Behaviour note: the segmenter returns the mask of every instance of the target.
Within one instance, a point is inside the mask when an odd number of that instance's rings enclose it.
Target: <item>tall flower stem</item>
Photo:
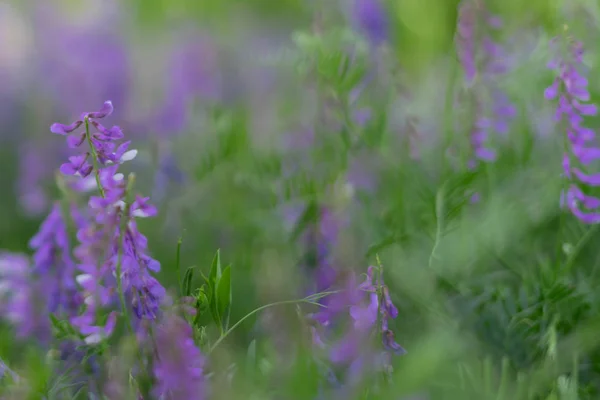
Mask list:
[[[121,234],[119,241],[119,246],[116,269],[117,289],[121,307],[121,311],[125,319],[129,331],[131,332],[133,328],[127,310],[123,288],[122,281],[122,257],[124,236]],[[105,198],[105,192],[100,179],[100,172],[98,156],[90,134],[89,123],[89,118],[87,115],[84,119],[86,140],[89,146],[93,161],[94,170],[96,183],[101,197]],[[122,210],[127,213],[127,194],[129,194],[135,180],[133,174],[131,174],[128,180],[128,184],[125,196],[125,205]],[[128,220],[125,217],[123,221]]]
[[[338,291],[332,291],[328,292],[323,292],[300,299],[290,300],[281,301],[267,304],[259,307],[251,311],[239,320],[230,328],[226,331],[222,333],[212,346],[209,348],[208,353],[212,353],[217,346],[234,330],[250,317],[261,311],[275,306],[295,304],[305,303],[315,305],[321,307],[326,307],[321,304],[315,301],[314,300],[327,295],[336,293]]]
[[[93,160],[93,164],[95,173],[95,178],[97,186],[101,196],[104,198],[105,196],[104,190],[100,181],[99,171],[100,173],[99,165],[98,156],[94,145],[92,141],[89,126],[89,118],[87,115],[84,119],[85,129],[85,134],[87,142],[88,143]]]
[[[127,227],[123,226],[119,231],[121,232],[121,236],[119,242],[118,256],[115,271],[117,283],[117,289],[121,306],[121,310],[122,312],[129,330],[132,334],[133,329],[132,324],[126,305],[122,281],[122,260],[125,236],[122,232],[126,231]],[[128,213],[129,207],[128,208],[129,201],[129,197],[132,191],[135,181],[135,176],[132,172],[128,178],[127,187],[124,198],[125,202],[124,213]],[[128,221],[128,215],[125,215],[122,221]],[[125,226],[127,222],[120,222]]]

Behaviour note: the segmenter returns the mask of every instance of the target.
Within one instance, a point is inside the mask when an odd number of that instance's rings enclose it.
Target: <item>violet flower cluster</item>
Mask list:
[[[318,211],[317,221],[304,233],[304,241],[308,248],[310,254],[308,265],[306,265],[312,286],[311,293],[316,293],[324,291],[330,288],[336,282],[337,274],[332,262],[332,250],[338,237],[340,226],[339,222],[330,209],[326,207],[319,207]]]
[[[60,204],[55,203],[49,215],[42,223],[38,232],[32,238],[29,244],[34,253],[31,261],[26,255],[7,253],[0,256],[0,296],[3,300],[0,314],[14,325],[20,337],[34,337],[43,342],[47,342],[50,338],[51,333],[49,313],[59,318],[69,318],[77,315],[82,299],[73,280],[75,264],[71,257],[71,251],[66,224]]]
[[[46,220],[41,224],[39,232],[30,240],[30,247],[35,250],[33,257],[33,264],[34,272],[44,283],[45,288],[44,293],[47,297],[45,301],[49,312],[61,317],[70,317],[76,315],[82,300],[73,278],[76,268],[75,263],[71,257],[71,250],[67,226],[63,214],[66,210],[62,211],[61,204],[56,202]]]
[[[367,37],[373,45],[378,45],[386,41],[389,35],[389,23],[385,9],[379,0],[353,0],[353,16],[358,27]]]
[[[563,156],[563,166],[564,176],[571,182],[566,192],[562,194],[562,200],[574,215],[583,222],[592,224],[600,222],[600,198],[586,194],[582,188],[588,188],[600,186],[600,173],[589,174],[582,170],[600,158],[600,152],[594,131],[584,126],[584,117],[597,115],[598,111],[596,104],[589,103],[590,95],[587,87],[589,82],[581,70],[584,52],[582,43],[570,40],[567,44],[567,54],[557,57],[549,63],[548,67],[558,73],[553,82],[545,91],[545,96],[549,101],[558,98],[558,103],[555,118],[557,122],[562,122],[561,127],[566,130],[565,148]],[[556,51],[560,40],[554,38],[553,45]]]
[[[0,252],[0,316],[15,328],[17,336],[21,338],[33,337],[45,343],[48,339],[50,334],[50,323],[47,312],[42,305],[39,297],[40,289],[34,279],[33,270],[27,256],[21,254]]]
[[[157,397],[174,400],[203,399],[206,390],[203,375],[205,359],[194,343],[192,327],[182,318],[175,316],[167,316],[156,329],[155,335],[156,349],[156,357],[153,368],[155,380],[154,393]]]
[[[346,289],[328,296],[327,307],[310,317],[318,324],[312,327],[313,341],[316,347],[326,352],[328,358],[336,368],[345,371],[345,384],[351,386],[356,383],[367,373],[374,371],[387,372],[391,366],[391,354],[401,355],[406,353],[403,347],[396,342],[393,331],[389,327],[389,320],[398,317],[398,310],[391,301],[389,290],[383,281],[382,269],[370,266],[364,283],[356,285],[353,276],[349,279]],[[377,350],[377,346],[371,345],[375,336],[381,344],[383,350]],[[338,328],[344,329],[341,338],[336,338],[335,333]],[[330,346],[326,343],[329,336],[333,336]]]
[[[118,125],[107,129],[98,120],[109,116],[113,110],[112,102],[106,101],[100,111],[82,114],[79,119],[68,125],[52,124],[51,132],[66,136],[69,147],[80,148],[85,141],[89,148],[82,153],[69,157],[69,162],[62,165],[60,169],[64,174],[88,178],[93,172],[100,196],[90,196],[89,203],[90,218],[73,218],[79,221],[77,236],[81,244],[74,251],[79,260],[77,281],[83,290],[86,307],[84,314],[73,318],[71,323],[87,336],[87,342],[95,342],[109,335],[115,326],[116,314],[112,312],[103,324],[96,324],[96,313],[101,308],[110,306],[115,300],[115,295],[120,282],[128,304],[139,320],[156,319],[161,302],[165,299],[165,289],[150,273],[159,271],[161,265],[147,254],[147,238],[137,230],[136,218],[156,216],[157,209],[148,203],[148,198],[138,196],[129,203],[127,183],[122,173],[118,173],[119,164],[134,158],[138,151],[129,149],[130,141],[119,142],[124,136]],[[86,129],[82,132],[76,132],[83,124]],[[90,133],[90,125],[96,129],[95,133]]]
[[[463,68],[466,81],[472,86],[472,105],[475,117],[470,137],[472,156],[468,163],[469,168],[473,169],[481,162],[492,162],[497,159],[497,151],[489,145],[491,133],[506,134],[509,129],[509,123],[516,115],[516,110],[498,84],[498,79],[509,70],[504,60],[506,56],[503,47],[492,39],[491,30],[502,28],[502,21],[497,17],[489,13],[480,2],[473,0],[463,0],[459,7],[459,12],[456,41],[459,60]]]

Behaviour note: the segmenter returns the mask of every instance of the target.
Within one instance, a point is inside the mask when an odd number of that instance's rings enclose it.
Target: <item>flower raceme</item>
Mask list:
[[[563,174],[571,183],[566,192],[562,194],[562,201],[578,219],[585,223],[600,223],[600,199],[583,193],[582,186],[595,187],[600,186],[600,173],[589,175],[581,169],[600,159],[600,148],[594,145],[596,138],[594,131],[584,126],[584,117],[597,115],[598,110],[596,105],[589,103],[590,95],[587,88],[588,81],[581,71],[584,50],[581,42],[569,40],[567,44],[568,51],[566,56],[556,57],[548,64],[549,68],[558,73],[553,82],[545,91],[545,97],[549,100],[558,99],[555,118],[557,122],[561,122],[566,132],[565,149],[563,156]],[[554,39],[551,45],[557,51],[558,39]]]
[[[509,122],[516,116],[516,110],[498,84],[498,80],[508,69],[505,59],[505,52],[501,45],[492,39],[492,31],[499,29],[502,25],[502,21],[497,17],[491,14],[481,3],[474,0],[463,0],[460,5],[456,38],[458,57],[463,70],[466,81],[471,87],[472,100],[475,119],[472,127],[470,140],[472,156],[468,164],[469,168],[475,168],[479,162],[492,162],[496,160],[497,156],[496,150],[491,147],[488,142],[491,133],[506,134],[509,129]]]
[[[94,168],[98,169],[98,166],[95,167],[88,161],[91,155],[94,163],[98,163],[104,166],[131,160],[137,155],[137,150],[128,150],[131,141],[126,141],[117,146],[116,141],[123,139],[124,135],[121,129],[117,125],[110,128],[104,127],[98,120],[111,115],[114,109],[111,101],[106,101],[101,109],[96,112],[83,113],[79,119],[68,125],[57,123],[53,124],[50,129],[53,133],[65,136],[69,147],[72,148],[78,148],[87,140],[90,150],[83,153],[69,157],[69,162],[61,165],[60,170],[67,175],[74,175],[86,177],[92,172]],[[77,133],[74,132],[83,125],[85,125],[85,131]],[[90,124],[98,130],[92,134],[89,129]]]
[[[42,223],[38,232],[31,239],[29,245],[34,252],[31,262],[28,256],[17,254],[0,254],[0,295],[3,305],[0,309],[0,314],[14,325],[19,336],[24,337],[32,336],[42,342],[48,342],[51,332],[49,313],[59,318],[69,318],[76,315],[82,300],[73,281],[73,275],[75,271],[75,264],[71,257],[71,251],[66,223],[59,203],[55,203],[49,215]]]
[[[128,149],[130,141],[117,142],[125,137],[118,125],[107,129],[97,121],[112,114],[113,104],[107,100],[99,111],[85,113],[76,121],[68,125],[56,123],[50,127],[53,133],[67,136],[67,142],[71,148],[78,148],[87,141],[88,150],[81,154],[69,157],[69,162],[61,165],[62,174],[78,176],[85,180],[93,171],[99,194],[90,196],[86,216],[72,215],[78,228],[77,237],[80,245],[73,251],[79,262],[78,267],[80,274],[76,277],[85,298],[86,309],[83,314],[72,318],[71,322],[86,336],[88,343],[96,342],[111,334],[116,322],[116,311],[111,312],[104,323],[98,324],[95,317],[99,310],[113,308],[120,296],[124,313],[130,308],[138,319],[132,323],[139,327],[142,320],[153,320],[157,318],[160,306],[166,295],[164,288],[150,273],[160,271],[160,263],[148,255],[147,239],[137,228],[136,218],[153,217],[158,211],[149,202],[149,198],[138,196],[130,202],[131,179],[127,180],[118,171],[119,165],[134,158],[138,151]],[[95,133],[90,133],[90,125],[96,129]],[[80,133],[75,132],[83,126],[85,130]]]
[[[205,390],[203,376],[203,372],[205,360],[199,349],[195,345],[193,338],[193,331],[189,324],[181,317],[169,315],[157,326],[155,339],[157,356],[153,370],[156,381],[154,393],[157,397],[175,400],[203,399]]]
[[[330,295],[327,308],[312,316],[321,328],[325,328],[325,334],[345,319],[349,324],[341,338],[334,341],[328,352],[328,358],[334,365],[347,367],[347,377],[346,382],[351,385],[356,383],[360,376],[374,368],[386,370],[390,365],[390,358],[392,354],[401,355],[407,353],[395,340],[393,331],[389,327],[389,319],[395,319],[398,315],[398,311],[392,302],[388,289],[383,282],[383,276],[381,268],[369,266],[364,283],[356,285],[354,279],[349,280],[348,289]],[[325,350],[327,346],[316,326],[312,330],[314,345]],[[383,352],[364,345],[372,339],[374,333],[379,338],[383,347]]]

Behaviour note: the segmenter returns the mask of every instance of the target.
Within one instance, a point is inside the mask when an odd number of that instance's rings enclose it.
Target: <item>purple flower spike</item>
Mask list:
[[[70,148],[78,148],[86,142],[87,132],[73,133],[76,129],[80,127],[86,119],[89,120],[90,125],[96,129],[96,132],[90,132],[88,141],[93,148],[94,152],[97,156],[98,163],[102,166],[118,163],[119,164],[134,159],[137,154],[137,150],[128,150],[130,142],[126,142],[122,143],[117,146],[115,142],[123,138],[124,135],[120,127],[116,126],[108,129],[97,121],[110,115],[114,111],[111,101],[106,101],[101,109],[96,112],[83,113],[80,120],[78,120],[69,125],[65,125],[58,123],[51,125],[51,131],[58,134],[67,135],[67,143]],[[71,175],[78,175],[85,177],[92,173],[93,169],[92,165],[86,162],[89,152],[84,155],[73,156],[69,158],[69,163],[63,164],[60,169],[64,174]],[[96,171],[97,175],[101,172]]]
[[[387,40],[389,34],[388,31],[388,21],[386,12],[379,0],[354,0],[354,17],[359,27],[373,44],[377,45]]]
[[[96,131],[70,135],[68,140],[71,147],[76,147],[86,142],[91,148],[86,153],[69,157],[69,162],[60,166],[63,173],[81,177],[81,184],[69,186],[88,191],[90,186],[99,188],[97,195],[89,196],[87,213],[84,217],[78,210],[73,210],[73,219],[76,225],[79,244],[73,251],[78,260],[76,280],[85,309],[80,315],[70,316],[71,323],[84,335],[88,344],[96,343],[110,336],[116,323],[117,313],[110,313],[107,320],[99,322],[97,316],[114,307],[119,298],[117,280],[121,280],[126,305],[138,319],[132,323],[144,333],[145,325],[142,320],[156,320],[160,314],[160,308],[166,298],[166,290],[150,273],[160,271],[160,263],[148,255],[148,244],[146,238],[138,229],[134,218],[155,216],[157,209],[149,203],[149,198],[138,196],[130,203],[126,192],[127,186],[124,175],[118,172],[121,163],[133,159],[138,151],[130,149],[130,141],[118,143],[124,134],[118,126],[108,129],[96,121],[110,115],[114,110],[111,101],[106,101],[100,111],[82,114],[82,119],[90,122]],[[93,178],[88,179],[94,168],[87,160],[95,156],[94,163],[98,167]],[[39,247],[39,258],[47,257],[45,247]],[[81,124],[75,123],[66,131]]]
[[[155,335],[157,356],[153,370],[157,385],[153,389],[154,395],[158,398],[181,400],[196,399],[201,400],[205,398],[204,365],[205,361],[203,355],[193,341],[193,331],[186,321],[178,317],[170,316],[161,324],[157,327]]]
[[[406,352],[394,339],[394,334],[389,328],[388,319],[398,317],[398,310],[392,303],[388,288],[383,284],[383,273],[381,268],[369,267],[367,272],[365,281],[358,286],[353,279],[349,279],[347,289],[328,297],[327,308],[312,316],[312,320],[318,324],[311,326],[312,341],[315,347],[321,350],[326,350],[328,361],[336,365],[344,375],[339,377],[345,382],[344,386],[348,389],[362,380],[366,372],[381,371],[391,371],[391,354],[401,355]],[[345,328],[341,336],[337,336],[340,327]],[[372,341],[375,333],[379,341]],[[383,354],[379,346],[383,347]]]
[[[50,322],[47,316],[47,311],[36,302],[42,300],[38,294],[43,293],[43,288],[36,282],[26,256],[13,253],[0,253],[0,317],[13,325],[19,338],[33,337],[46,342],[51,334]]]
[[[493,132],[505,136],[509,131],[511,121],[516,115],[516,109],[510,102],[507,95],[501,90],[498,83],[499,77],[508,71],[508,66],[504,49],[500,44],[492,40],[491,31],[498,29],[501,24],[498,18],[490,14],[484,6],[478,2],[470,0],[463,0],[460,5],[456,39],[457,52],[464,72],[465,79],[469,85],[469,90],[476,118],[471,127],[471,158],[467,163],[468,169],[474,169],[482,162],[494,162],[497,158],[497,153],[488,143]],[[556,96],[551,87],[547,92],[547,96]]]
[[[582,125],[586,116],[595,116],[598,112],[597,105],[585,102],[591,97],[587,88],[588,80],[580,71],[583,54],[583,45],[579,42],[569,41],[570,53],[568,57],[555,57],[552,67],[559,74],[545,92],[545,97],[549,99],[559,98],[556,113],[556,121],[566,121],[567,126],[566,130],[567,146],[562,163],[565,178],[572,181],[577,181],[581,184],[593,187],[600,186],[600,173],[591,174],[581,169],[600,158],[600,149],[595,143],[595,131]],[[577,184],[573,182],[566,194],[561,194],[561,204],[565,203],[571,212],[584,223],[593,224],[600,222],[600,200],[595,197],[586,195]]]

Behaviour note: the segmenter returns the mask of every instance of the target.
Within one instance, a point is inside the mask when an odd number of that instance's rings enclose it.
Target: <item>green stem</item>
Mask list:
[[[128,328],[131,332],[133,328],[132,327],[127,310],[124,293],[122,285],[122,256],[124,236],[122,234],[119,241],[118,258],[116,268],[116,276],[118,293],[121,305],[121,311],[127,323]],[[100,180],[99,171],[100,173],[100,164],[98,159],[98,155],[95,148],[91,137],[89,125],[89,119],[86,115],[84,119],[85,125],[85,135],[92,157],[96,183],[101,196],[105,199],[105,192]],[[130,176],[125,196],[125,200],[126,200],[134,181],[134,177]],[[127,205],[125,205],[124,212],[125,214],[127,211]]]
[[[121,305],[121,311],[127,323],[128,328],[131,332],[132,328],[127,310],[126,305],[122,284],[122,280],[121,276],[122,272],[122,241],[124,238],[120,242],[120,247],[118,252],[118,256],[116,268],[117,287],[119,298]]]
[[[178,280],[179,284],[180,294],[183,295],[183,285],[181,273],[180,258],[180,253],[182,242],[182,237],[180,236],[177,243],[176,256],[176,265]]]
[[[253,310],[247,314],[243,317],[230,328],[221,335],[209,349],[208,352],[209,354],[213,352],[216,347],[226,338],[228,337],[230,333],[234,330],[250,317],[259,312],[272,307],[282,305],[295,304],[304,303],[315,304],[314,302],[307,300],[308,298],[289,300],[271,303],[261,306]]]
[[[127,309],[122,282],[122,260],[125,236],[122,232],[126,231],[127,227],[126,221],[128,220],[128,205],[129,203],[128,198],[135,182],[135,174],[130,174],[128,178],[128,182],[124,197],[125,203],[123,214],[124,217],[121,221],[121,227],[120,232],[121,232],[119,244],[117,264],[115,273],[116,273],[117,286],[119,298],[121,305],[121,311],[124,317],[130,333],[133,333],[133,326]]]
[[[436,196],[436,205],[435,203],[436,211],[436,231],[434,244],[429,258],[429,268],[433,268],[434,259],[437,259],[436,253],[443,236],[445,221],[445,209],[444,205],[447,182],[445,182],[439,190]]]
[[[457,61],[451,60],[450,75],[447,83],[445,101],[443,115],[444,133],[440,151],[442,166],[441,165],[442,179],[444,179],[450,168],[446,152],[453,142],[454,130],[453,121],[453,117],[455,109],[454,98],[454,89],[458,76],[459,71]]]
[[[97,186],[101,196],[104,198],[105,197],[105,193],[100,181],[99,172],[100,171],[99,166],[98,156],[96,150],[92,141],[89,126],[89,119],[87,116],[84,118],[85,124],[85,134],[90,150],[93,160],[93,165],[95,174],[95,178]]]
[[[568,255],[565,265],[564,270],[568,273],[571,269],[576,258],[583,248],[591,238],[598,230],[600,226],[600,224],[596,224],[587,230],[585,234],[581,238],[576,245]]]

